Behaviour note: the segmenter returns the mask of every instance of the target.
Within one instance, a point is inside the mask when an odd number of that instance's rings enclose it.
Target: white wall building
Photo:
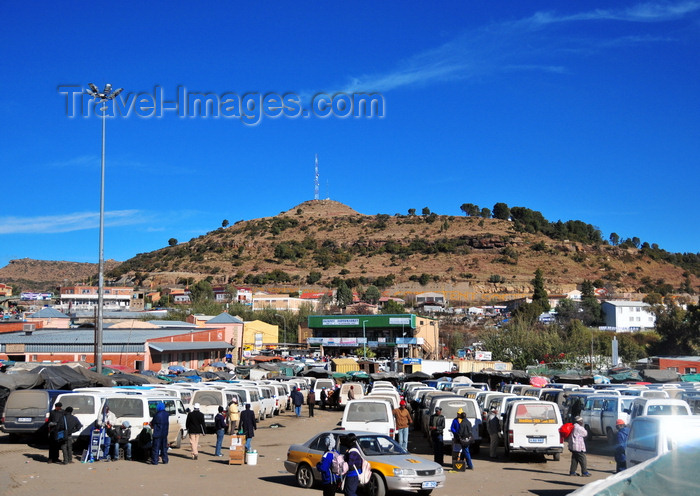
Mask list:
[[[631,301],[612,300],[604,301],[601,305],[606,327],[617,330],[628,331],[646,329],[655,327],[655,315],[651,311],[651,305],[640,301]]]

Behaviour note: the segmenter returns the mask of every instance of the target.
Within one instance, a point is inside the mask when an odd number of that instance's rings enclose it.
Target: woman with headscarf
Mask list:
[[[238,400],[235,396],[231,401],[228,406],[228,415],[229,431],[229,435],[235,435],[237,431],[238,425],[240,418],[240,413],[238,405]]]
[[[348,471],[345,476],[344,485],[344,492],[345,496],[357,496],[357,491],[359,484],[359,476],[362,472],[363,459],[360,453],[356,435],[352,433],[347,435],[344,441],[344,444],[348,449],[345,455],[345,460],[348,465]]]
[[[322,482],[323,496],[334,496],[337,486],[339,476],[334,473],[332,469],[333,461],[336,452],[334,448],[335,446],[335,437],[331,434],[329,434],[323,439],[322,444],[325,448],[325,452],[317,466],[322,478]]]

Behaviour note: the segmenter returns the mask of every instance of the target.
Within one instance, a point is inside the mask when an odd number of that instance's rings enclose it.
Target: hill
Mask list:
[[[669,262],[669,254],[657,248],[641,249],[629,244],[614,247],[602,241],[594,228],[579,221],[552,224],[549,233],[538,232],[538,224],[468,216],[360,214],[346,205],[330,200],[315,200],[305,202],[276,216],[239,222],[176,245],[137,255],[106,274],[117,283],[137,283],[153,287],[192,282],[207,278],[214,284],[273,286],[294,291],[303,287],[329,285],[341,278],[362,286],[373,284],[396,291],[452,290],[479,293],[527,293],[536,268],[543,269],[548,292],[563,292],[574,288],[586,278],[617,293],[646,292],[660,289],[664,292],[677,291],[683,284],[686,289],[697,290],[700,280],[695,257],[684,267]]]
[[[16,260],[11,260],[7,266],[0,268],[0,282],[17,284],[24,290],[39,290],[54,291],[56,287],[84,282],[95,276],[98,272],[98,263],[84,263],[64,261],[48,261],[25,258]],[[113,260],[106,260],[105,265],[105,272],[115,269],[121,263]]]

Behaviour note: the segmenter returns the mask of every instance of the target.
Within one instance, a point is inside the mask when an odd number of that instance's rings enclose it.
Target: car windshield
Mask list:
[[[360,402],[348,405],[348,410],[346,418],[347,422],[388,422],[388,414],[386,406],[382,403]]]
[[[388,436],[371,434],[369,435],[357,435],[357,441],[364,455],[373,457],[377,456],[394,455],[398,455],[409,454],[397,442]],[[339,445],[339,453],[346,453],[347,447],[337,442]],[[339,438],[345,437],[341,434],[332,433]]]

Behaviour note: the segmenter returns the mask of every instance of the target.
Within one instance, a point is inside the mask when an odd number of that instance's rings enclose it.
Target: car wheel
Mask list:
[[[560,461],[561,455],[560,453],[557,453],[553,454],[553,461]]]
[[[367,483],[366,496],[386,496],[386,484],[383,478],[380,474],[376,472],[372,472],[372,475],[368,484]]]
[[[296,476],[297,484],[301,487],[307,489],[312,488],[314,480],[313,472],[310,466],[304,463],[299,466],[296,472]]]

